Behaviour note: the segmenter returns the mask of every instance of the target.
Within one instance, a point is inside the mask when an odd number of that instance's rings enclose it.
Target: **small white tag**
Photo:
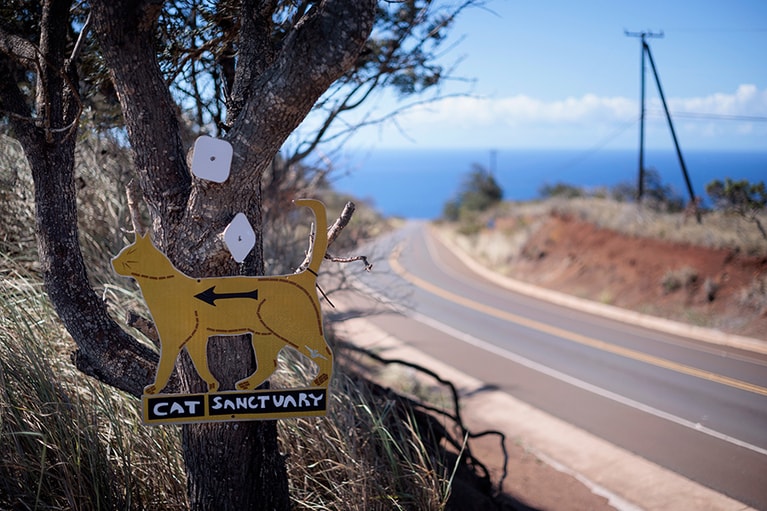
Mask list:
[[[245,214],[239,212],[226,228],[224,232],[224,241],[232,256],[236,262],[241,263],[253,248],[256,240],[255,233],[250,224]]]
[[[193,156],[191,166],[192,173],[199,178],[216,182],[221,183],[227,180],[229,176],[233,152],[232,146],[227,141],[207,136],[199,136],[195,142]]]

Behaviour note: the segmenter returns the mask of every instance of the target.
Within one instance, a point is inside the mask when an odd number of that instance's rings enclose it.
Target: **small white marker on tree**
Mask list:
[[[255,233],[245,214],[239,212],[229,224],[224,231],[224,241],[232,256],[236,262],[241,263],[252,249],[255,245],[256,238]]]
[[[226,181],[229,177],[233,151],[231,144],[224,140],[206,136],[199,136],[195,142],[193,156],[191,166],[192,173],[199,178],[220,183]]]

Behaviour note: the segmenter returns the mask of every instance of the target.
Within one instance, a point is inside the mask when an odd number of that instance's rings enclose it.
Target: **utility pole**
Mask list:
[[[637,201],[640,202],[644,193],[644,131],[645,109],[645,56],[646,38],[663,38],[663,32],[655,33],[649,31],[635,32],[624,31],[625,35],[629,37],[637,37],[641,39],[640,76],[640,123],[639,154],[639,161],[637,193]]]
[[[641,201],[644,190],[644,129],[645,107],[645,54],[649,60],[667,120],[672,138],[690,197],[691,204],[695,211],[697,221],[701,224],[701,216],[681,151],[662,88],[657,70],[646,38],[663,38],[663,32],[655,33],[649,32],[634,32],[624,31],[625,35],[631,37],[639,37],[641,41],[641,65],[640,74],[641,78],[640,121],[640,137],[639,172],[637,202]]]

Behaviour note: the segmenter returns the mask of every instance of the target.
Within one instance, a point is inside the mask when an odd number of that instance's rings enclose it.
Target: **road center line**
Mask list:
[[[586,336],[524,317],[513,313],[492,307],[449,292],[408,272],[399,261],[400,249],[395,249],[391,254],[388,261],[391,267],[398,275],[416,286],[442,298],[482,313],[538,331],[602,351],[673,371],[760,395],[767,396],[767,388],[726,376],[689,366],[620,346]]]

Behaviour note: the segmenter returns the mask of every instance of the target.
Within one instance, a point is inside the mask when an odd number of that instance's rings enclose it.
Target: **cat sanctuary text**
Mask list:
[[[143,395],[144,422],[148,424],[205,422],[227,420],[248,420],[271,419],[302,416],[321,416],[326,414],[327,404],[327,388],[308,388],[304,389],[259,390],[248,392],[227,392],[198,394],[164,395]]]

